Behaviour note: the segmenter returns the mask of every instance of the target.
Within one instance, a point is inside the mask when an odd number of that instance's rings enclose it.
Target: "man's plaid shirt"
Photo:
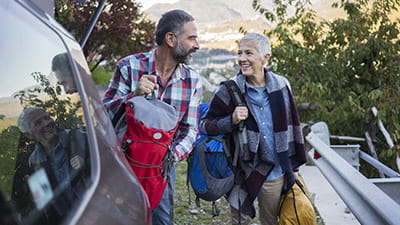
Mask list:
[[[174,140],[174,154],[177,161],[183,160],[191,152],[194,143],[197,137],[198,129],[199,112],[198,112],[202,94],[202,86],[199,74],[190,67],[184,64],[179,64],[167,83],[166,87],[162,88],[160,76],[156,74],[155,59],[155,53],[156,49],[151,51],[128,56],[124,58],[117,63],[115,72],[111,80],[104,97],[103,102],[111,117],[116,113],[120,104],[128,99],[134,92],[142,75],[147,74],[155,74],[157,77],[159,88],[156,92],[156,96],[165,102],[175,107],[177,114],[179,123],[177,133]]]

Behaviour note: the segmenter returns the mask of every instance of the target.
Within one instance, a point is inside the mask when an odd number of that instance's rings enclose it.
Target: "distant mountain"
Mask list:
[[[222,48],[235,51],[236,45],[235,41],[243,35],[239,33],[239,26],[250,32],[257,32],[261,33],[265,30],[270,30],[274,25],[269,22],[262,16],[252,8],[252,0],[181,0],[172,4],[156,4],[144,11],[148,18],[154,21],[158,20],[164,12],[175,9],[182,9],[194,16],[198,25],[199,38],[202,48]],[[346,16],[344,10],[340,8],[332,8],[332,4],[339,0],[311,0],[312,5],[310,6],[317,14],[317,20],[329,20]],[[261,0],[261,4],[266,8],[273,8],[273,0]],[[400,12],[396,12],[389,16],[392,18],[400,18]]]
[[[224,0],[179,0],[181,1],[171,4],[164,3],[156,4],[144,11],[148,18],[156,22],[160,18],[162,14],[170,10],[177,9],[182,9],[194,16],[198,25],[199,37],[202,48],[222,48],[232,50],[236,45],[234,41],[238,39],[241,35],[238,30],[240,26],[250,31],[256,31],[261,32],[265,29],[268,30],[273,26],[268,22],[258,13],[252,8],[252,0],[232,0],[228,1]],[[262,0],[262,2],[273,2],[269,0]]]
[[[181,0],[172,4],[161,3],[156,4],[143,12],[152,20],[157,21],[164,12],[175,9],[182,9],[188,12],[195,17],[200,29],[204,28],[213,27],[219,24],[232,21],[245,20],[249,21],[254,20],[261,20],[267,22],[261,15],[252,8],[252,0],[228,0],[230,1],[222,0]],[[344,15],[343,10],[337,9],[331,7],[332,3],[337,2],[337,0],[312,0],[311,8],[316,11],[319,17],[327,19]],[[273,1],[269,0],[261,0],[261,4],[266,8],[273,8]]]
[[[188,12],[195,17],[198,24],[202,26],[212,26],[223,22],[240,19],[253,19],[261,16],[252,9],[251,0],[232,0],[228,1],[224,0],[179,0],[181,1],[171,4],[156,4],[151,7],[145,11],[149,18],[155,21],[159,19],[162,14],[167,11],[175,9],[182,9]],[[271,2],[270,0],[265,2]]]

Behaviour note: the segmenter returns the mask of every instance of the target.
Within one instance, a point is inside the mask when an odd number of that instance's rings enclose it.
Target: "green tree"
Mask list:
[[[259,0],[253,0],[253,7],[268,19],[277,23],[277,27],[267,33],[274,41],[273,52],[270,64],[274,71],[289,78],[291,82],[297,102],[313,102],[320,106],[317,110],[299,110],[302,121],[326,121],[332,134],[362,137],[369,128],[365,116],[372,106],[376,106],[379,112],[379,117],[383,122],[395,143],[400,143],[400,50],[399,19],[390,19],[391,13],[397,11],[400,5],[400,0],[362,0],[356,1],[342,0],[335,3],[331,7],[342,8],[348,16],[330,21],[319,21],[316,16],[316,12],[306,9],[309,1],[293,0],[276,1],[277,7],[273,9],[262,8]],[[388,148],[377,136],[376,140],[383,150]],[[385,152],[385,156],[394,157],[394,148]],[[291,6],[297,9],[290,16],[287,9]]]
[[[31,107],[40,107],[47,111],[49,114],[55,121],[58,127],[71,129],[76,128],[82,128],[84,125],[82,115],[82,109],[80,100],[76,101],[72,100],[70,96],[64,97],[60,97],[62,89],[59,83],[53,86],[48,79],[44,75],[39,72],[35,72],[31,74],[32,76],[38,84],[38,86],[29,89],[23,90],[16,94],[15,97],[19,99],[21,104],[25,109]],[[46,97],[42,98],[44,94]]]
[[[93,62],[91,69],[93,71],[101,62],[114,63],[120,58],[130,54],[144,51],[149,49],[153,46],[155,23],[145,18],[139,11],[139,4],[131,0],[114,0],[112,1],[106,1],[104,8],[83,50],[89,62]],[[55,5],[55,19],[61,23],[78,41],[82,38],[100,1],[87,1],[84,5],[72,0],[58,0]]]

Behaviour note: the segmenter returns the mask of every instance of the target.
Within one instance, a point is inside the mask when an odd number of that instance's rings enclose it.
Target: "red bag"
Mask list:
[[[143,96],[137,96],[128,100],[125,105],[125,116],[126,130],[123,137],[122,142],[125,154],[132,168],[149,198],[151,209],[157,208],[167,184],[166,175],[168,171],[167,164],[172,163],[168,156],[169,149],[177,127],[178,118],[176,116],[175,109],[170,105],[158,99],[147,99]]]

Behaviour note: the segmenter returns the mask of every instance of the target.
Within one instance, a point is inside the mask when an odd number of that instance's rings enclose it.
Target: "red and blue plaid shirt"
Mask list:
[[[175,107],[177,114],[179,123],[176,135],[174,141],[174,156],[177,161],[182,161],[191,152],[198,133],[199,107],[201,102],[202,90],[201,80],[199,74],[190,67],[184,64],[179,64],[164,88],[161,85],[161,77],[156,73],[155,60],[155,53],[156,49],[151,51],[128,56],[124,58],[117,63],[115,72],[111,80],[104,97],[103,102],[111,117],[115,114],[122,102],[126,101],[135,90],[142,75],[147,74],[155,74],[160,88],[156,92],[156,96],[165,102]]]

